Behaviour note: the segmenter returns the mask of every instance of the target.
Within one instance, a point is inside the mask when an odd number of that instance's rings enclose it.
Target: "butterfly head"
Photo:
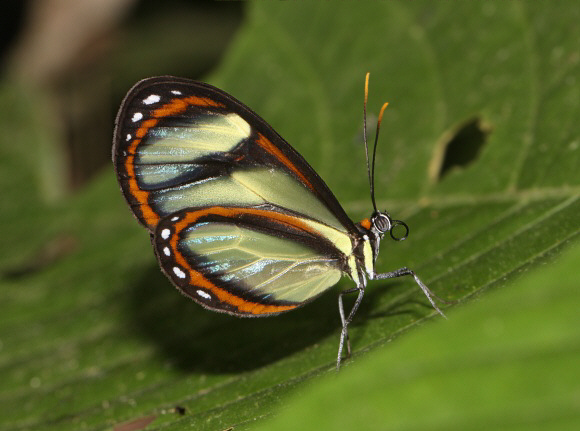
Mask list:
[[[408,225],[404,222],[400,220],[393,220],[389,214],[385,210],[385,212],[376,211],[372,216],[370,222],[370,229],[377,235],[381,238],[383,237],[385,233],[389,232],[391,238],[397,241],[401,241],[406,239],[409,234],[409,229]],[[395,232],[395,228],[398,226],[402,226],[404,230],[403,236]]]
[[[369,237],[373,251],[374,258],[376,259],[381,241],[386,233],[388,232],[392,239],[396,241],[402,241],[406,239],[409,234],[409,227],[405,222],[398,220],[393,220],[392,218],[387,212],[375,211],[370,219],[367,219],[360,223],[361,225],[366,231]],[[399,226],[403,228],[403,232],[400,231]]]

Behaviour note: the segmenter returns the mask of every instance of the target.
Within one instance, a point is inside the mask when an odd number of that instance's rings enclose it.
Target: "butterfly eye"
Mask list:
[[[391,230],[392,226],[392,223],[390,218],[387,214],[383,213],[377,212],[373,219],[372,218],[373,225],[379,232],[381,235]]]

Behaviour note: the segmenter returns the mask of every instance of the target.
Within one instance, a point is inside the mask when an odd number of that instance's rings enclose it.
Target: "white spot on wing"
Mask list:
[[[132,137],[131,138],[131,134],[127,134],[126,139],[126,141],[130,141]]]
[[[144,105],[145,104],[148,105],[159,102],[160,100],[160,96],[158,95],[152,94],[143,100]]]
[[[204,291],[205,290],[198,289],[197,292],[198,295],[207,300],[209,300],[211,299],[211,295]]]
[[[175,216],[171,218],[171,221],[177,221],[179,218],[179,216]]]
[[[142,119],[143,118],[143,114],[140,112],[135,112],[132,118],[132,122],[136,122]]]
[[[170,256],[171,254],[171,252],[169,248],[168,247],[164,247],[163,249],[163,253],[167,256]]]
[[[176,266],[174,268],[173,266],[173,271],[176,276],[182,279],[186,278],[186,274],[182,271],[182,269]]]
[[[171,232],[170,229],[166,228],[161,231],[161,237],[165,240],[167,240],[169,237]]]
[[[175,95],[181,95],[182,93],[180,91],[176,90],[172,90],[171,93]]]

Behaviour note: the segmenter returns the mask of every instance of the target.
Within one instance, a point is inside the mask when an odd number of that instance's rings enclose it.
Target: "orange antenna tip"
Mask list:
[[[368,99],[368,92],[369,80],[370,72],[368,72],[366,73],[365,82],[365,103]]]
[[[384,112],[387,107],[389,103],[387,102],[385,102],[382,107],[379,114],[378,120],[378,124],[380,125]]]

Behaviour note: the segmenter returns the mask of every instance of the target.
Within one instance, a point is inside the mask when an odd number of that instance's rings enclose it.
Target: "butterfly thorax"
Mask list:
[[[390,231],[393,226],[393,222],[390,216],[385,212],[375,211],[369,219],[364,219],[355,225],[358,231],[358,243],[353,250],[353,255],[356,260],[356,266],[359,272],[364,271],[364,274],[372,278],[375,273],[375,262],[378,256],[381,240],[386,232]]]
[[[380,238],[372,228],[372,226],[367,218],[359,223],[355,224],[357,231],[353,244],[353,250],[351,255],[348,260],[348,264],[350,276],[357,285],[367,285],[364,279],[374,273],[374,264],[378,251],[378,247],[380,242]]]

